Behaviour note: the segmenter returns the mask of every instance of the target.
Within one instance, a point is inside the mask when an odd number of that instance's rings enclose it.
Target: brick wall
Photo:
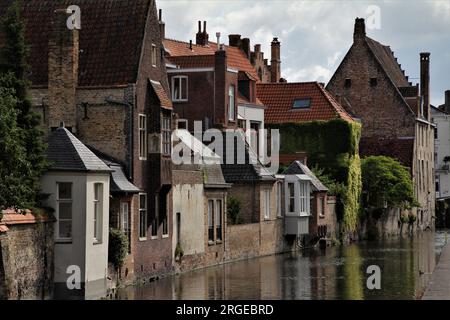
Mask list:
[[[40,223],[36,224],[29,224],[8,226],[9,230],[0,234],[0,298],[13,299],[42,299],[51,297],[53,284],[53,228],[51,223]]]

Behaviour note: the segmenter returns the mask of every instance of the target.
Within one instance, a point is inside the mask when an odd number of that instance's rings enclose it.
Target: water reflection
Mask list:
[[[444,240],[444,233],[425,232],[412,238],[392,239],[374,242],[367,242],[318,250],[312,250],[301,253],[292,253],[236,262],[170,277],[146,285],[130,287],[120,290],[118,294],[118,299],[300,299],[415,299],[420,295],[428,282]],[[366,270],[369,265],[378,265],[382,269],[381,290],[369,290],[366,286]]]

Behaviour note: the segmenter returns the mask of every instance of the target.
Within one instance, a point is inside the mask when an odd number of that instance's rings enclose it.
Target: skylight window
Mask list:
[[[294,100],[294,102],[292,108],[295,109],[303,109],[310,108],[311,103],[311,99],[309,98],[304,98],[302,99],[298,99]]]

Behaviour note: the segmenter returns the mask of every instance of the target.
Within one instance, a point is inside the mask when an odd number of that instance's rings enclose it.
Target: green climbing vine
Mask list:
[[[346,187],[340,189],[338,196],[340,199],[342,206],[338,215],[344,226],[347,231],[354,231],[357,226],[360,207],[360,200],[362,184],[361,179],[361,162],[358,154],[359,150],[358,148],[361,135],[361,125],[356,122],[349,122],[339,119],[327,121],[315,121],[300,123],[289,123],[273,125],[267,125],[268,128],[279,129],[281,139],[280,154],[289,154],[297,152],[306,152],[308,157],[308,166],[311,168],[316,166],[323,170],[324,174],[328,175]]]

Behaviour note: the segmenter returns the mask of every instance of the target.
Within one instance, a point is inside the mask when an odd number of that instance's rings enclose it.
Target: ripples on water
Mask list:
[[[225,264],[165,278],[148,284],[121,289],[118,293],[118,299],[290,299],[416,299],[421,295],[430,278],[439,256],[441,249],[447,240],[446,231],[420,233],[412,238],[408,237],[382,240],[374,242],[363,242],[344,246],[271,256]],[[369,265],[378,265],[381,269],[381,290],[369,290],[366,286],[367,277],[366,270]]]

